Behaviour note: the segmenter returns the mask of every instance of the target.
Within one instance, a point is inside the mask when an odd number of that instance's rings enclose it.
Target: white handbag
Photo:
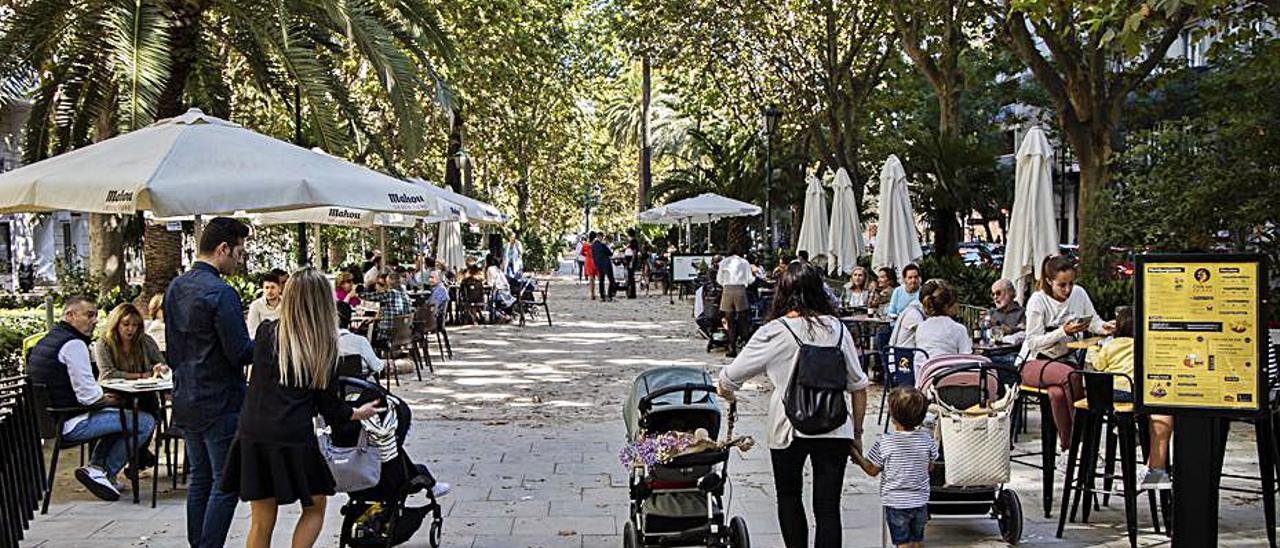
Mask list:
[[[943,403],[937,404],[943,414],[937,418],[945,460],[945,482],[947,486],[962,487],[978,487],[999,485],[1008,482],[1010,477],[1010,447],[1011,425],[1010,412],[1017,390],[1010,390],[1003,398],[991,403],[989,407],[978,413],[953,408]],[[933,392],[934,400],[938,400]]]

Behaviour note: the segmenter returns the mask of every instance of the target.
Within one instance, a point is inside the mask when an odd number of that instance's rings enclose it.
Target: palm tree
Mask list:
[[[653,190],[654,198],[667,202],[693,197],[706,193],[713,193],[745,202],[758,202],[763,200],[762,168],[756,153],[760,148],[755,135],[723,129],[705,130],[688,130],[688,136],[690,157],[688,166],[674,168]],[[742,218],[730,218],[729,223],[729,249],[737,249],[745,234],[745,225],[748,221]]]
[[[191,104],[221,117],[231,117],[239,90],[250,89],[255,96],[274,99],[295,108],[304,118],[312,144],[340,153],[357,139],[393,165],[383,137],[375,134],[351,90],[364,83],[349,77],[351,60],[377,84],[377,100],[389,106],[397,127],[398,147],[410,156],[421,150],[427,125],[424,104],[430,100],[448,109],[451,96],[435,65],[452,62],[454,53],[433,6],[424,0],[85,0],[26,0],[13,3],[13,13],[0,24],[0,82],[29,82],[33,108],[26,130],[26,157],[30,162],[89,143],[93,128],[108,119],[124,132],[150,123],[155,118],[179,115]],[[180,266],[178,240],[159,226],[146,229],[147,283],[144,296],[163,290]],[[239,73],[249,77],[230,82]]]
[[[646,207],[651,189],[646,188],[645,169],[652,173],[652,166],[665,156],[680,154],[687,143],[687,132],[694,124],[682,114],[677,106],[681,98],[669,89],[661,89],[651,100],[646,101],[650,84],[645,74],[647,57],[640,71],[629,70],[620,78],[610,94],[603,109],[603,120],[608,134],[615,144],[622,148],[634,148],[640,152],[642,165],[644,160],[643,149],[647,145],[651,150],[650,166],[641,165],[641,174],[638,187],[638,205],[642,208]],[[649,142],[644,143],[647,129]]]

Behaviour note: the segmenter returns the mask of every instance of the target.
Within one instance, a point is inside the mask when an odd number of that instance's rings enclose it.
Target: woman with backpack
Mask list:
[[[822,275],[808,263],[791,263],[779,278],[769,322],[758,330],[735,360],[721,371],[719,382],[720,395],[731,402],[745,382],[764,373],[775,387],[768,406],[768,438],[775,483],[781,533],[787,548],[808,548],[808,524],[801,496],[805,461],[810,460],[813,470],[813,500],[816,525],[815,548],[835,548],[841,546],[840,500],[846,463],[855,447],[861,451],[862,424],[866,403],[867,379],[858,361],[859,352],[826,296]]]

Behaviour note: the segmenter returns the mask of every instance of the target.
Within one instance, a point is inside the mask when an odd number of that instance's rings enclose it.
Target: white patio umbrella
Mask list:
[[[890,155],[883,166],[880,175],[879,218],[876,242],[872,263],[874,268],[888,266],[899,269],[920,259],[923,254],[908,191],[905,172],[899,159],[894,155]]]
[[[829,236],[829,250],[832,257],[835,272],[850,273],[857,264],[857,259],[866,253],[862,232],[862,226],[858,215],[857,204],[851,181],[846,169],[842,167],[836,173],[833,183],[833,198]]]
[[[797,244],[797,252],[806,251],[812,256],[828,253],[828,242],[829,220],[826,204],[825,190],[817,177],[810,175],[807,179],[807,185],[805,197],[805,205],[800,232]]]
[[[445,221],[438,224],[436,259],[444,264],[455,272],[459,272],[465,265],[465,254],[461,234],[461,223],[457,221]]]
[[[436,185],[420,178],[411,178],[407,180],[440,199],[455,204],[461,208],[461,213],[464,221],[476,224],[504,224],[510,220],[509,216],[503,213],[495,206],[468,196],[454,192],[450,189]]]
[[[1020,146],[1016,158],[1015,185],[1015,196],[1006,243],[1002,277],[1013,283],[1017,293],[1017,298],[1021,300],[1026,290],[1024,280],[1028,276],[1038,279],[1042,262],[1046,256],[1058,254],[1058,235],[1055,227],[1051,167],[1053,151],[1042,129],[1034,126],[1028,132]]]
[[[698,196],[677,201],[642,212],[636,216],[640,223],[651,224],[709,223],[722,218],[759,215],[763,210],[758,206],[712,193],[705,193]],[[708,230],[708,247],[710,247],[710,230]]]
[[[385,227],[397,227],[404,228],[416,226],[419,221],[435,217],[423,217],[393,213],[383,213],[343,207],[316,207],[288,211],[264,213],[252,215],[252,220],[255,224],[264,225],[294,224],[301,223],[362,228]]]
[[[386,212],[432,213],[440,211],[438,199],[410,184],[338,158],[286,143],[193,109],[182,115],[157,122],[150,126],[8,172],[0,174],[0,213],[66,210],[105,213],[153,212],[158,217],[246,212],[255,213],[323,206],[339,206]]]

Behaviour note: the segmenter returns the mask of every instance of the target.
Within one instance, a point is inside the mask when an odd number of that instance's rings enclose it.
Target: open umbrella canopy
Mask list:
[[[283,142],[193,109],[182,115],[76,150],[0,174],[0,213],[66,210],[105,213],[131,213],[148,210],[160,217],[233,213],[239,211],[255,213],[323,206],[337,206],[387,212],[433,213],[441,210],[438,199],[410,184],[344,160]]]
[[[674,202],[640,213],[637,218],[642,222],[652,224],[674,224],[686,221],[694,223],[707,223],[721,218],[759,215],[762,210],[758,206],[712,193],[706,193],[698,196]]]
[[[319,207],[257,214],[252,216],[253,222],[260,225],[270,225],[304,223],[363,228],[382,227],[414,227],[420,222],[435,222],[445,220],[458,220],[459,216],[437,215],[425,217],[395,213],[386,213],[342,207]],[[443,203],[447,210],[453,204]]]
[[[478,224],[504,224],[509,221],[510,217],[491,204],[454,192],[447,188],[441,187],[420,178],[408,178],[410,182],[439,199],[456,205],[456,207],[446,207],[451,213],[460,214],[463,221]]]
[[[439,223],[437,236],[436,259],[444,264],[455,272],[460,272],[465,265],[465,252],[461,236],[461,223],[456,221],[445,221]]]
[[[880,175],[879,218],[876,242],[872,263],[874,269],[887,266],[899,269],[920,259],[923,255],[908,192],[906,174],[899,159],[894,155],[890,155],[883,166]]]
[[[1051,167],[1053,151],[1042,129],[1034,126],[1028,132],[1020,146],[1016,156],[1015,187],[1015,197],[1008,230],[1006,234],[1006,248],[1002,276],[1013,283],[1017,292],[1017,298],[1021,299],[1025,290],[1023,280],[1028,276],[1039,277],[1041,264],[1044,258],[1058,253],[1058,239],[1054,215]]]
[[[829,220],[826,202],[825,190],[817,177],[810,175],[807,179],[804,213],[797,245],[797,252],[806,251],[812,256],[828,253],[828,242]]]
[[[857,259],[866,254],[861,225],[858,214],[857,202],[850,178],[844,167],[837,171],[832,185],[833,191],[833,200],[830,227],[828,238],[830,252],[833,257],[834,272],[850,273],[857,264]]]

